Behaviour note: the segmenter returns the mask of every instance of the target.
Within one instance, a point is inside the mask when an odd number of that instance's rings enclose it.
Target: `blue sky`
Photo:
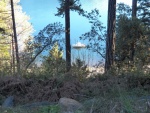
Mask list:
[[[31,20],[30,21],[32,24],[35,30],[34,34],[33,35],[37,34],[39,31],[40,30],[41,30],[47,25],[50,23],[57,22],[62,22],[64,25],[64,18],[59,17],[55,16],[55,13],[57,13],[57,11],[56,7],[60,7],[59,6],[58,0],[20,0],[20,5],[21,3],[24,12],[26,12],[26,14],[30,16]],[[79,38],[82,34],[90,30],[90,25],[88,22],[88,20],[80,16],[75,12],[71,12],[71,16],[70,14],[71,20],[71,45],[76,43],[79,41],[80,41]],[[107,12],[108,0],[81,0],[81,3],[84,10],[90,11],[90,10],[95,8],[99,9],[100,14],[102,17],[101,16],[101,21],[104,25],[105,27],[107,24]],[[132,1],[133,0],[117,0],[117,3],[122,2],[131,5]],[[95,57],[98,57],[97,54],[93,54],[92,58],[95,59]],[[80,42],[85,43],[86,42],[82,41]]]
[[[25,11],[26,13],[26,14],[30,16],[31,20],[29,21],[32,23],[35,30],[35,33],[33,34],[36,34],[47,25],[50,23],[56,22],[60,22],[64,23],[64,18],[59,17],[55,16],[55,14],[57,11],[56,7],[60,7],[59,6],[58,0],[21,0],[20,4],[22,5],[24,13]],[[73,42],[76,40],[78,40],[78,38],[81,34],[85,33],[85,32],[90,30],[90,25],[88,22],[88,20],[80,16],[75,12],[71,12],[71,37],[74,41]],[[106,27],[107,23],[107,12],[108,0],[81,0],[82,5],[85,10],[90,11],[91,9],[98,8],[100,12],[102,24],[103,22]],[[125,1],[125,3],[131,4],[132,0],[117,0],[118,3],[121,2]]]

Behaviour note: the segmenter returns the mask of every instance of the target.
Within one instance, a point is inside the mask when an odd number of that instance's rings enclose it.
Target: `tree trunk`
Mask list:
[[[70,70],[71,66],[71,52],[70,37],[70,7],[69,9],[70,3],[69,5],[70,1],[71,0],[65,0],[65,33],[66,47],[66,71],[68,72]]]
[[[132,0],[132,17],[135,17],[136,18],[137,6],[137,0]]]
[[[18,43],[17,38],[16,27],[15,20],[14,9],[13,0],[11,0],[11,11],[12,15],[13,29],[14,36],[15,48],[16,54],[17,68],[17,75],[20,76],[20,62],[18,48]]]
[[[115,45],[115,39],[116,35],[115,31],[116,17],[116,0],[109,0],[108,7],[108,19],[107,28],[107,32],[106,47],[106,52],[105,67],[105,72],[106,72],[111,68],[114,63],[114,59]]]
[[[137,6],[137,0],[132,0],[132,19],[136,18]],[[131,61],[135,62],[134,61],[135,48],[135,42],[134,40],[131,44],[131,50],[130,57]]]
[[[14,46],[14,38],[12,34],[12,42],[11,46],[12,56],[11,55],[12,59],[12,62],[11,60],[12,69],[11,67],[12,71],[12,75],[16,74],[15,73],[15,56],[14,52],[15,54],[14,49],[15,49]]]

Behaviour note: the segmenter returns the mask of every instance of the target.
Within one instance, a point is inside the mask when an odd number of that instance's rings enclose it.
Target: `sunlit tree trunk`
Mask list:
[[[11,72],[12,70],[12,75],[16,74],[15,73],[15,56],[14,52],[15,54],[14,49],[14,37],[12,36],[11,51],[12,52],[11,61],[11,70],[12,68]]]
[[[18,43],[17,38],[16,27],[15,20],[14,9],[13,0],[10,0],[11,4],[11,12],[12,16],[13,28],[14,37],[15,47],[16,56],[17,66],[17,73],[19,77],[20,75],[20,62],[18,48]]]
[[[68,72],[70,70],[71,66],[71,52],[70,37],[70,7],[69,9],[70,3],[69,5],[70,1],[71,0],[65,0],[65,33],[66,47],[66,71]]]
[[[115,39],[116,35],[115,31],[116,17],[116,0],[109,0],[108,3],[108,19],[107,28],[107,32],[106,47],[106,52],[105,67],[105,72],[106,72],[112,67],[114,63],[114,59],[115,45]]]

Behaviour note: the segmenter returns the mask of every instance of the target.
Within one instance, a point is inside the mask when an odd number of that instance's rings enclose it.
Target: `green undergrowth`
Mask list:
[[[146,91],[142,89],[138,88],[131,90],[118,89],[114,90],[114,89],[109,92],[109,93],[102,96],[98,96],[98,95],[94,97],[90,98],[87,99],[83,101],[83,103],[85,107],[85,113],[147,113],[148,109],[147,102],[149,102],[150,100],[150,98],[146,98],[149,97],[149,91]],[[89,112],[90,111],[92,112]]]
[[[49,106],[43,106],[27,109],[29,108],[22,108],[18,107],[12,108],[2,109],[1,107],[0,112],[1,113],[59,113],[60,109],[58,105],[53,105]]]
[[[82,83],[82,89],[79,95],[80,98],[77,100],[82,103],[84,107],[82,111],[78,111],[75,113],[150,113],[147,111],[150,111],[150,106],[146,103],[150,103],[150,75],[148,74],[139,73],[135,72],[136,73],[132,72],[133,73],[125,73],[121,75],[117,76],[107,75],[99,75],[89,78],[85,78],[81,80],[78,80],[78,77],[73,76],[70,73],[65,75],[66,76],[61,75],[61,76],[57,78],[60,83],[63,81],[63,82],[76,79]],[[17,107],[12,109],[2,109],[1,107],[0,113],[59,113],[60,109],[58,105],[55,105],[51,106],[46,106],[30,109],[22,109]],[[41,77],[40,76],[33,78],[36,79],[43,79],[41,80],[47,79],[47,75],[46,77]]]

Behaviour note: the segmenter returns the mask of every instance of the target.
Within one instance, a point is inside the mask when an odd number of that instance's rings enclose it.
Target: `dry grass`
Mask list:
[[[12,94],[16,96],[16,101],[15,99],[16,104],[17,104],[40,101],[48,100],[50,102],[56,102],[62,97],[66,96],[70,98],[73,98],[79,101],[84,105],[84,110],[82,111],[77,112],[80,113],[147,113],[150,109],[150,97],[149,93],[150,83],[149,77],[148,75],[144,76],[134,75],[130,74],[121,76],[103,75],[96,76],[93,78],[84,79],[84,81],[80,81],[77,77],[73,76],[73,74],[69,73],[62,78],[49,78],[43,79],[37,78],[31,77],[33,78],[18,78],[18,79],[11,77],[1,78],[0,83],[0,92],[2,97],[9,95],[13,95]],[[39,107],[28,111],[28,110],[21,109],[17,107],[13,109],[9,109],[5,112],[6,110],[7,109],[1,109],[0,113],[50,113],[56,113],[59,108],[59,107],[54,105],[53,107]],[[54,110],[53,112],[49,112],[50,110]],[[19,102],[17,98],[19,98]],[[55,100],[52,99],[57,99]],[[31,101],[28,100],[33,100]]]

